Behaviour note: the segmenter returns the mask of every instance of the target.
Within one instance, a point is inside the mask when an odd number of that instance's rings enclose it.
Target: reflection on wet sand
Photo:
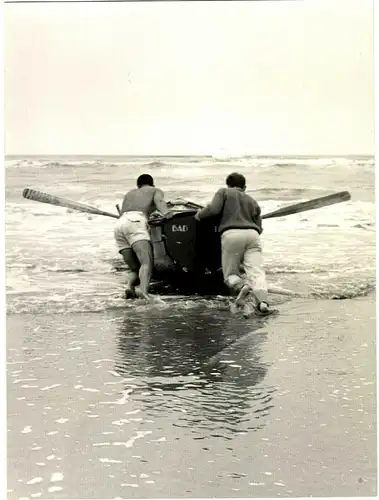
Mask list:
[[[198,301],[190,306],[186,301],[161,309],[149,308],[72,316],[53,316],[15,315],[8,318],[8,450],[8,485],[14,498],[115,498],[243,497],[247,498],[285,496],[376,495],[375,344],[372,334],[375,302],[373,296],[370,301],[320,301],[317,315],[311,302],[293,302],[289,308],[282,307],[279,319],[265,318],[244,320],[231,316],[225,306]],[[361,334],[355,334],[358,320]]]
[[[276,390],[262,383],[267,371],[267,365],[261,360],[261,348],[267,333],[261,329],[263,323],[261,319],[247,322],[244,318],[232,317],[227,310],[212,311],[200,306],[183,314],[182,310],[180,316],[173,313],[168,317],[162,317],[162,311],[150,311],[144,315],[127,315],[119,326],[117,344],[118,349],[115,366],[116,371],[125,378],[134,378],[133,383],[125,386],[128,396],[138,400],[146,412],[152,416],[164,413],[176,413],[175,427],[189,427],[199,440],[211,436],[231,439],[234,432],[243,433],[261,428],[272,405],[272,395]]]

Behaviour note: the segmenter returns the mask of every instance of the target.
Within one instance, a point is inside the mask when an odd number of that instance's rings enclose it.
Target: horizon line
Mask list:
[[[330,154],[312,153],[305,154],[293,153],[278,153],[272,154],[266,153],[256,154],[248,153],[224,155],[212,154],[207,153],[165,154],[143,153],[145,154],[131,153],[52,153],[20,153],[4,154],[4,158],[15,157],[54,157],[106,157],[144,157],[148,158],[155,157],[197,157],[220,158],[238,158],[251,156],[252,157],[332,157],[340,157],[355,156],[376,157],[376,152],[373,153],[334,153]]]

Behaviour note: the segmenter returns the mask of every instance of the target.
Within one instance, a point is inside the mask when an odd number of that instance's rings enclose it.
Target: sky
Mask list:
[[[69,3],[5,4],[4,9],[5,121],[5,154],[263,154],[374,154],[374,111],[373,0],[286,0],[258,2],[213,2]]]

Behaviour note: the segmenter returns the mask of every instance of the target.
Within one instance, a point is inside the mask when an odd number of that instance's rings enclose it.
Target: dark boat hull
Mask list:
[[[218,218],[209,218],[199,222],[194,217],[198,208],[191,203],[184,200],[168,203],[174,214],[169,220],[163,221],[153,216],[150,221],[151,229],[151,235],[154,253],[154,270],[151,291],[170,293],[210,295],[228,295],[228,290],[223,281],[221,266],[221,240],[218,228]]]

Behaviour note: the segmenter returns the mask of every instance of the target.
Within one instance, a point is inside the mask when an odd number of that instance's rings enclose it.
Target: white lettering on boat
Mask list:
[[[186,225],[172,225],[172,231],[175,232],[187,232],[188,230],[188,226]]]

